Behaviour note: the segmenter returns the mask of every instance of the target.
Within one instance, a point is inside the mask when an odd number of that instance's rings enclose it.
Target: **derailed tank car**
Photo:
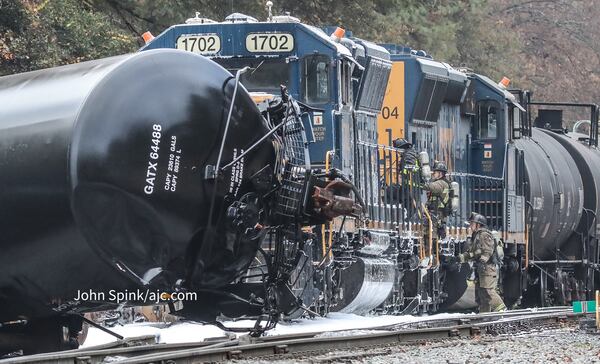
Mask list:
[[[203,166],[217,158],[223,117],[233,86],[230,74],[214,63],[189,53],[164,50],[118,57],[0,78],[0,128],[2,238],[0,293],[0,322],[23,320],[23,330],[45,335],[43,328],[28,329],[25,321],[40,317],[62,321],[55,315],[78,309],[102,309],[109,299],[109,292],[151,288],[172,292],[177,289],[177,280],[185,280],[190,265],[185,253],[196,244],[200,249],[202,233],[206,228],[212,188],[203,177]],[[234,242],[222,234],[209,260],[205,257],[207,276],[194,284],[198,287],[213,287],[228,283],[254,256],[257,242],[244,240],[226,248]],[[227,161],[269,130],[253,102],[245,92],[238,93],[228,144],[221,158]],[[227,171],[224,176],[230,183],[220,185],[216,192],[215,228],[221,230],[224,198],[233,189],[236,200],[250,191],[249,177],[274,161],[273,146],[264,144],[245,159],[240,175]],[[81,292],[95,292],[91,302],[75,301]],[[20,322],[0,328],[19,330]],[[57,329],[49,322],[49,330]]]
[[[310,186],[306,173],[308,165],[298,107],[284,92],[260,111],[247,92],[226,69],[203,57],[176,50],[156,50],[0,78],[0,163],[1,265],[0,288],[0,353],[18,349],[31,353],[72,347],[81,325],[83,312],[117,307],[114,297],[118,292],[166,293],[195,292],[194,304],[211,308],[193,315],[209,321],[224,312],[232,316],[246,314],[227,304],[240,284],[239,280],[253,260],[272,223],[291,231],[284,238],[292,245],[288,253],[278,237],[274,238],[279,253],[293,257],[301,224],[324,218],[319,212],[311,213]],[[128,304],[155,304],[130,298]],[[331,208],[325,220],[340,212]],[[327,196],[334,200],[338,194],[334,191]],[[277,271],[277,262],[270,264]]]

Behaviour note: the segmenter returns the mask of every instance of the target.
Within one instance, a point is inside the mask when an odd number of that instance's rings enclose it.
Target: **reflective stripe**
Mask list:
[[[493,308],[492,311],[497,312],[501,312],[506,310],[507,308],[504,303],[502,303],[498,305]]]
[[[447,180],[441,180],[446,183],[448,187],[443,190],[441,198],[438,196],[432,194],[430,199],[432,204],[438,208],[443,209],[446,207],[450,199],[450,186]]]
[[[444,204],[447,204],[449,200],[450,194],[450,189],[448,188],[443,190],[445,191],[443,192],[444,196],[444,201],[443,199]]]

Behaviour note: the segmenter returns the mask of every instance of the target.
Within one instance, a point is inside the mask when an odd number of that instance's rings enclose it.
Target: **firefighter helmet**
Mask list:
[[[411,147],[413,145],[405,139],[401,138],[400,138],[393,140],[393,146],[394,148],[403,149],[407,149]]]
[[[468,221],[469,222],[471,223],[472,222],[476,223],[482,226],[486,226],[487,224],[487,220],[483,215],[473,212],[470,217]]]
[[[448,171],[446,163],[442,161],[436,161],[433,168],[433,171],[437,171],[445,173]]]

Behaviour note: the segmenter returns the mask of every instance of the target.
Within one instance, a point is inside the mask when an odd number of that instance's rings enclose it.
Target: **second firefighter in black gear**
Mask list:
[[[400,164],[400,169],[403,171],[409,169],[415,169],[417,165],[418,158],[418,154],[412,146],[412,144],[404,139],[397,139],[393,141],[393,147],[399,149],[403,150],[402,156]]]
[[[393,147],[401,151],[400,157],[396,154],[391,156],[395,170],[388,182],[384,179],[383,183],[390,183],[385,188],[385,192],[389,202],[394,203],[399,203],[407,207],[413,199],[411,192],[414,186],[415,189],[418,187],[417,177],[413,179],[413,175],[419,172],[418,158],[418,154],[410,143],[404,139],[395,139],[392,143]]]
[[[433,167],[432,179],[423,185],[423,189],[428,192],[427,206],[432,222],[432,239],[445,238],[446,234],[446,220],[449,214],[450,208],[450,182],[446,177],[448,170],[446,164],[441,161],[436,161]]]
[[[474,212],[469,220],[472,233],[471,244],[466,252],[458,256],[460,263],[468,261],[473,261],[476,277],[476,300],[479,306],[479,312],[502,311],[506,309],[504,302],[496,290],[498,281],[499,266],[498,247],[490,231],[486,228],[487,222],[485,217]]]

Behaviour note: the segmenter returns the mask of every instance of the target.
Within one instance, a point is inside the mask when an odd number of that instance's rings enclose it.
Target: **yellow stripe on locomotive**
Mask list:
[[[384,145],[392,145],[392,141],[398,138],[404,138],[405,130],[405,77],[404,62],[393,62],[391,72],[387,86],[382,109],[378,116],[378,143]]]
[[[404,138],[405,130],[405,75],[404,62],[393,62],[390,76],[387,85],[382,108],[378,116],[378,144],[388,146],[392,145],[393,140],[400,138]],[[386,175],[386,185],[399,184],[400,177],[396,172],[400,165],[400,154],[380,149],[379,154],[380,159],[384,162],[381,166],[381,175]]]

